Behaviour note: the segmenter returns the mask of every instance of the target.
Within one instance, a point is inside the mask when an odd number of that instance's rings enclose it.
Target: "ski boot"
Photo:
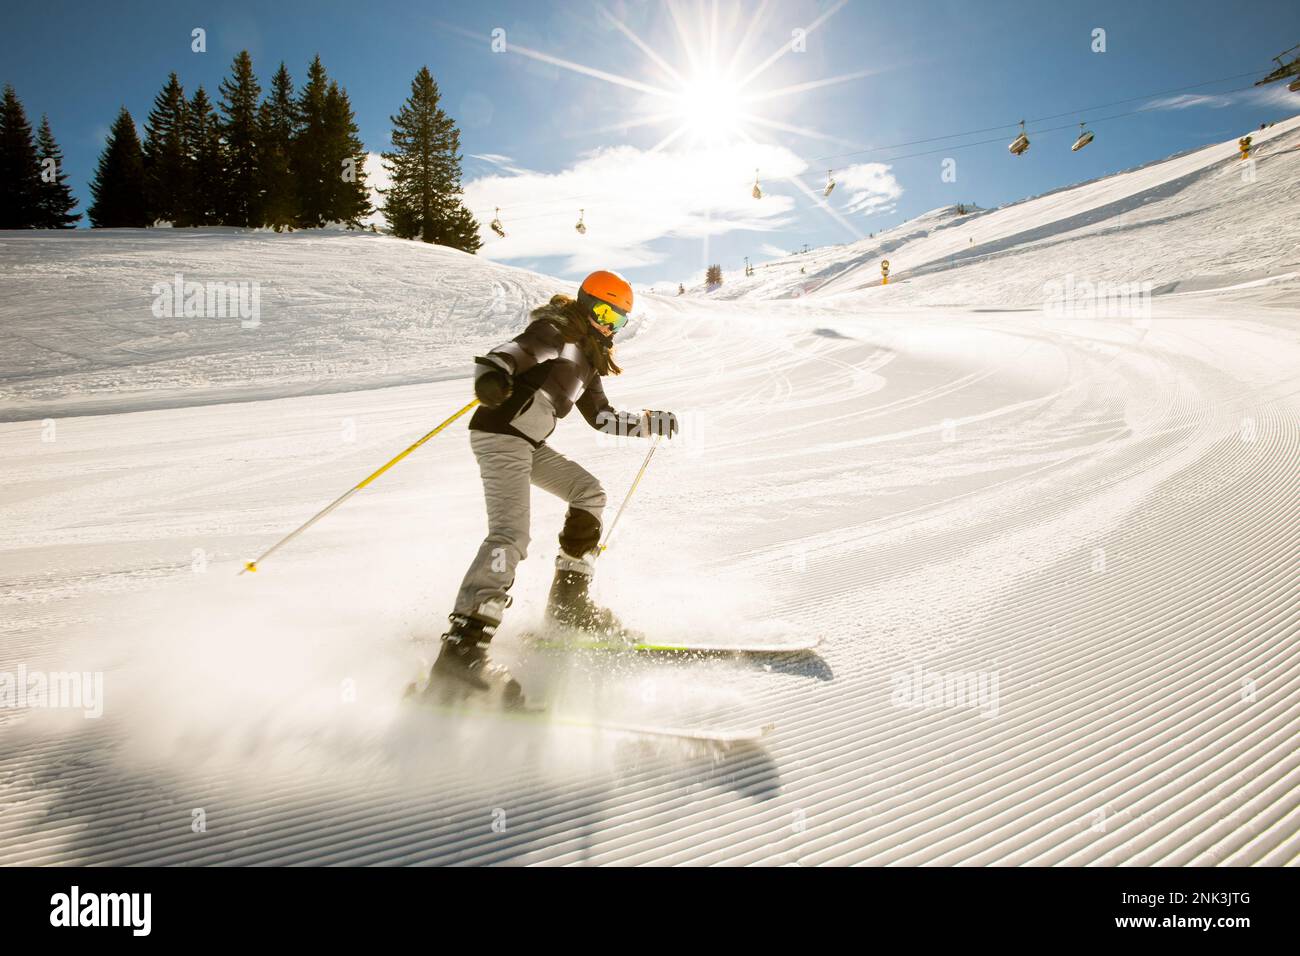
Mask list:
[[[442,649],[432,668],[426,693],[438,696],[444,704],[476,699],[494,702],[507,709],[520,708],[526,706],[521,688],[505,667],[492,661],[488,653],[489,645],[497,625],[467,616],[454,614],[450,616],[451,628],[442,637]]]
[[[640,637],[627,629],[612,611],[595,603],[588,592],[594,568],[591,556],[576,559],[562,553],[556,558],[556,573],[549,593],[546,613],[548,624],[596,635],[614,642],[635,643]]]

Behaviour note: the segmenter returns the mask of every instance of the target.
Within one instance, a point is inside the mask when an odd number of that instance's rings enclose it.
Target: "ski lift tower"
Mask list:
[[[1254,85],[1259,86],[1281,80],[1291,76],[1300,77],[1300,55],[1294,56],[1290,62],[1284,62],[1284,58],[1300,50],[1300,43],[1272,58],[1279,66],[1259,80]]]

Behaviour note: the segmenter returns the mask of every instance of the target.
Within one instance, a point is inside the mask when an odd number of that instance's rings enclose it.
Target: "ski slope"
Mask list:
[[[931,215],[891,254],[898,282],[872,288],[864,249],[818,250],[821,287],[793,296],[797,262],[760,273],[749,292],[646,299],[636,336],[620,347],[626,374],[606,384],[616,405],[678,410],[685,433],[659,450],[599,570],[597,595],[659,641],[822,635],[817,655],[689,660],[528,653],[519,635],[540,616],[564,505],[536,494],[532,546],[497,646],[531,693],[609,720],[717,727],[777,724],[761,746],[727,748],[563,727],[461,721],[401,706],[399,693],[432,654],[461,573],[484,531],[478,478],[463,428],[437,438],[251,575],[235,575],[246,561],[468,400],[468,357],[519,324],[515,309],[565,286],[550,279],[383,237],[164,232],[0,237],[5,347],[0,455],[0,669],[102,672],[104,714],[0,708],[0,851],[10,864],[713,864],[1282,865],[1300,861],[1300,617],[1296,586],[1300,374],[1300,232],[1295,218],[1300,132],[1294,119],[1274,126],[1248,189],[1221,147],[973,217],[965,226]],[[148,315],[148,287],[173,272],[263,278],[262,327],[204,328]],[[1149,316],[1044,315],[1043,287],[1069,273],[1089,281],[1152,281]],[[551,442],[599,475],[618,502],[646,452],[565,420]],[[965,228],[977,228],[998,253],[941,261]],[[462,324],[453,302],[495,295],[512,305]],[[973,701],[924,692],[959,682],[981,690]],[[1230,247],[1211,272],[1196,250]],[[325,375],[311,369],[318,346],[332,363]]]
[[[1125,281],[1137,274],[1166,292],[1192,280],[1203,289],[1277,275],[1296,261],[1294,217],[1273,234],[1265,230],[1278,219],[1278,204],[1300,204],[1300,183],[1281,174],[1290,167],[1300,119],[1294,118],[1251,132],[1255,146],[1253,167],[1240,162],[1236,139],[1212,145],[1125,172],[1002,207],[959,215],[955,206],[938,209],[860,242],[814,250],[756,266],[754,277],[728,276],[717,290],[693,289],[714,298],[776,299],[880,289],[880,260],[890,260],[889,303],[996,306],[1041,301],[1042,276],[1087,271],[1093,281]],[[863,304],[883,304],[883,300],[868,294]]]

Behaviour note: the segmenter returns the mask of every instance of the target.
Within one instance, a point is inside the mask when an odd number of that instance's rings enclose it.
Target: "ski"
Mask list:
[[[586,636],[567,638],[525,632],[522,639],[531,647],[549,650],[562,650],[681,654],[723,655],[728,654],[753,655],[772,655],[806,653],[814,650],[822,643],[820,638],[795,639],[777,642],[754,642],[740,643],[718,642],[656,642],[645,640],[631,642]]]
[[[548,721],[557,725],[600,731],[634,735],[689,740],[727,745],[757,742],[774,730],[775,725],[771,723],[750,727],[729,727],[715,728],[663,725],[608,720],[556,713],[544,712]]]
[[[440,702],[428,697],[416,682],[407,687],[405,699],[424,709],[452,716],[479,719],[483,718],[535,724],[544,724],[598,732],[701,742],[726,746],[757,742],[775,730],[774,722],[746,727],[699,727],[614,720],[555,711],[547,707],[529,707],[509,709]]]

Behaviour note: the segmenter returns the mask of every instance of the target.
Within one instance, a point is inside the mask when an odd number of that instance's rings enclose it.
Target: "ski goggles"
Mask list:
[[[592,311],[594,318],[600,323],[610,327],[614,331],[621,329],[627,322],[628,318],[627,314],[604,302],[598,302],[593,306]]]

